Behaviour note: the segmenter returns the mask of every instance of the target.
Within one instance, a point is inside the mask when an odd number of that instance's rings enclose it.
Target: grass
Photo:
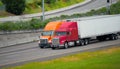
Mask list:
[[[78,3],[85,1],[83,0],[68,0],[70,1],[64,0],[59,0],[54,3],[49,4],[45,3],[45,11],[48,11],[57,9],[61,8],[72,5]],[[42,11],[42,3],[41,5],[42,1],[40,0],[26,0],[27,4],[26,5],[26,9],[24,13],[26,14],[37,13],[38,13]],[[67,1],[67,2],[66,3],[66,1]],[[33,9],[34,9],[34,10],[33,11]]]
[[[9,13],[3,10],[1,11],[0,12],[0,17],[5,17],[10,16],[14,16],[14,14]]]
[[[24,64],[25,65],[9,68],[4,68],[7,69],[120,69],[120,59],[119,61],[120,55],[120,47],[112,47],[112,48],[101,50],[93,52],[86,52],[72,55],[56,59],[48,61],[40,62],[35,62]]]
[[[57,2],[49,5],[49,4],[46,4],[46,7],[48,7],[48,8],[46,8],[46,11],[52,10],[51,9],[54,10],[54,9],[62,8],[63,7],[69,6],[73,4],[80,3],[80,2],[83,2],[84,0],[70,0],[66,2],[66,1],[61,0]],[[49,6],[51,6],[49,7]],[[49,9],[48,9],[49,8]]]

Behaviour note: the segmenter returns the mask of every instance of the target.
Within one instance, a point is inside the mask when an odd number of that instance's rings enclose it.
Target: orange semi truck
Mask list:
[[[52,39],[54,38],[55,34],[54,34],[56,30],[58,30],[62,23],[62,21],[56,22],[58,21],[54,22],[49,22],[45,27],[41,34],[41,36],[39,36],[39,42],[38,43],[40,48],[42,48],[51,47]]]

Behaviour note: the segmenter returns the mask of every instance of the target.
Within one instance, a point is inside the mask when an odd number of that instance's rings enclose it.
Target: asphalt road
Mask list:
[[[93,0],[83,5],[78,6],[73,8],[61,11],[56,11],[58,12],[48,14],[48,12],[45,12],[45,17],[46,19],[49,18],[58,16],[63,15],[70,15],[76,13],[84,13],[89,11],[93,9],[98,9],[102,7],[105,7],[107,4],[107,0]],[[11,21],[17,21],[24,20],[28,20],[34,17],[39,17],[43,14],[39,13],[35,13],[37,14],[24,15],[20,16],[9,16],[11,17],[0,18],[0,22]],[[115,3],[119,0],[111,0],[111,3]]]
[[[12,66],[16,65],[14,66],[21,64],[19,63],[24,63],[34,61],[38,61],[38,60],[40,61],[52,59],[56,58],[56,57],[65,56],[71,53],[84,51],[89,50],[97,49],[106,47],[111,46],[120,46],[120,39],[112,41],[96,42],[94,44],[94,42],[88,45],[84,46],[79,46],[66,49],[62,49],[52,50],[51,48],[41,49],[38,47],[37,42],[30,43],[26,44],[18,45],[4,48],[0,48],[0,67]]]

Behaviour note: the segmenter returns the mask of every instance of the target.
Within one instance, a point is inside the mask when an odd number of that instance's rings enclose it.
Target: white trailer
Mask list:
[[[78,34],[80,39],[83,40],[84,44],[88,44],[88,41],[93,37],[97,37],[95,38],[101,41],[104,40],[109,39],[113,40],[118,39],[118,33],[120,33],[120,15],[105,15],[103,16],[96,16],[92,17],[82,18],[79,20],[75,20],[77,21],[78,29]]]

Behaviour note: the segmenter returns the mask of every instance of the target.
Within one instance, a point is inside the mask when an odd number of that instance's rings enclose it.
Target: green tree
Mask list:
[[[1,0],[6,6],[6,11],[14,14],[18,15],[22,14],[25,9],[26,0]]]

